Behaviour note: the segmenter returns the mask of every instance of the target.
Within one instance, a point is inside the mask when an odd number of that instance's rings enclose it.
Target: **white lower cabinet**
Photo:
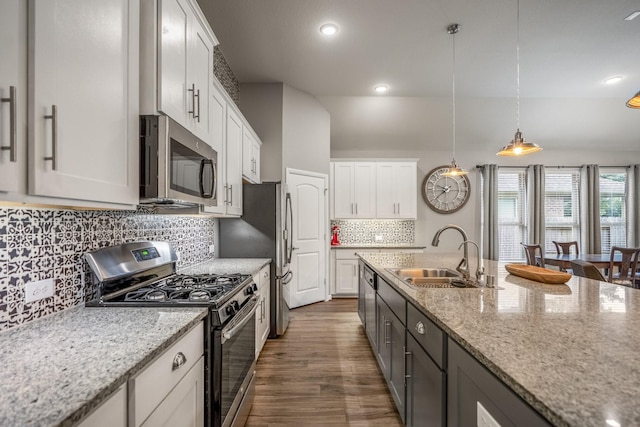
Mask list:
[[[133,378],[129,382],[130,405],[129,410],[129,427],[145,426],[200,427],[204,426],[204,363],[203,324],[200,323]]]
[[[258,274],[253,277],[258,287],[257,295],[258,297],[258,309],[256,312],[256,344],[255,342],[256,359],[257,359],[268,337],[270,330],[270,266],[268,265],[262,268]]]
[[[358,258],[355,254],[355,249],[348,249],[340,250],[336,249],[331,251],[332,271],[332,294],[344,296],[342,295],[356,296],[358,291]]]
[[[93,412],[79,423],[78,427],[127,427],[127,394],[125,385],[123,385],[100,406]]]

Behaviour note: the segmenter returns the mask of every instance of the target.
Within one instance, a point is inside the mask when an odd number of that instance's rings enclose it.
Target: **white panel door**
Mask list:
[[[288,288],[283,293],[289,307],[294,308],[316,302],[325,300],[328,294],[326,277],[327,265],[327,235],[328,223],[326,219],[327,203],[326,193],[327,183],[327,176],[310,172],[298,171],[287,169],[286,178],[288,190],[291,194],[293,223],[293,253],[291,263],[293,279],[284,287]]]
[[[26,135],[27,63],[27,3],[22,0],[2,0],[0,6],[0,59],[0,96],[3,100],[0,104],[0,156],[0,191],[26,192],[26,166],[27,162]]]

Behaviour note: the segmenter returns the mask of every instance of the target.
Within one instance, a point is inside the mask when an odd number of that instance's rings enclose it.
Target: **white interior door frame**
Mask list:
[[[287,192],[292,190],[290,183],[293,175],[301,177],[313,178],[322,180],[323,184],[322,213],[322,227],[323,231],[322,236],[322,250],[324,261],[324,265],[320,267],[324,273],[324,287],[323,291],[324,301],[330,300],[331,296],[329,286],[330,282],[329,277],[329,247],[328,242],[329,234],[328,230],[330,225],[329,218],[329,211],[328,192],[329,180],[327,174],[290,168],[285,168],[285,182],[287,185]],[[294,212],[292,217],[296,218],[296,213]]]

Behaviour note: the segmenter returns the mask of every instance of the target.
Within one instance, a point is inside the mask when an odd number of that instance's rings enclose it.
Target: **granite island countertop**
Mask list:
[[[0,333],[0,426],[42,427],[49,426],[69,426],[74,424],[98,406],[118,388],[204,318],[207,313],[207,308],[109,307],[86,308],[78,306],[31,322]]]
[[[546,285],[508,274],[501,263],[483,260],[487,274],[496,276],[496,288],[413,288],[384,270],[391,267],[439,267],[454,268],[461,258],[460,254],[414,254],[394,259],[393,254],[361,253],[360,257],[451,337],[534,408],[553,425],[582,427],[611,425],[640,426],[640,408],[637,395],[640,384],[640,333],[640,290],[574,276],[564,285]],[[475,261],[471,271],[475,273]]]

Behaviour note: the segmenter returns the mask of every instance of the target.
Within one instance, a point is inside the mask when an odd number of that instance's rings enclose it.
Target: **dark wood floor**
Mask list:
[[[318,303],[292,310],[290,324],[283,337],[267,340],[257,364],[256,385],[256,397],[246,427],[315,426],[403,426],[377,364],[357,314],[357,299],[335,299],[329,302]]]

